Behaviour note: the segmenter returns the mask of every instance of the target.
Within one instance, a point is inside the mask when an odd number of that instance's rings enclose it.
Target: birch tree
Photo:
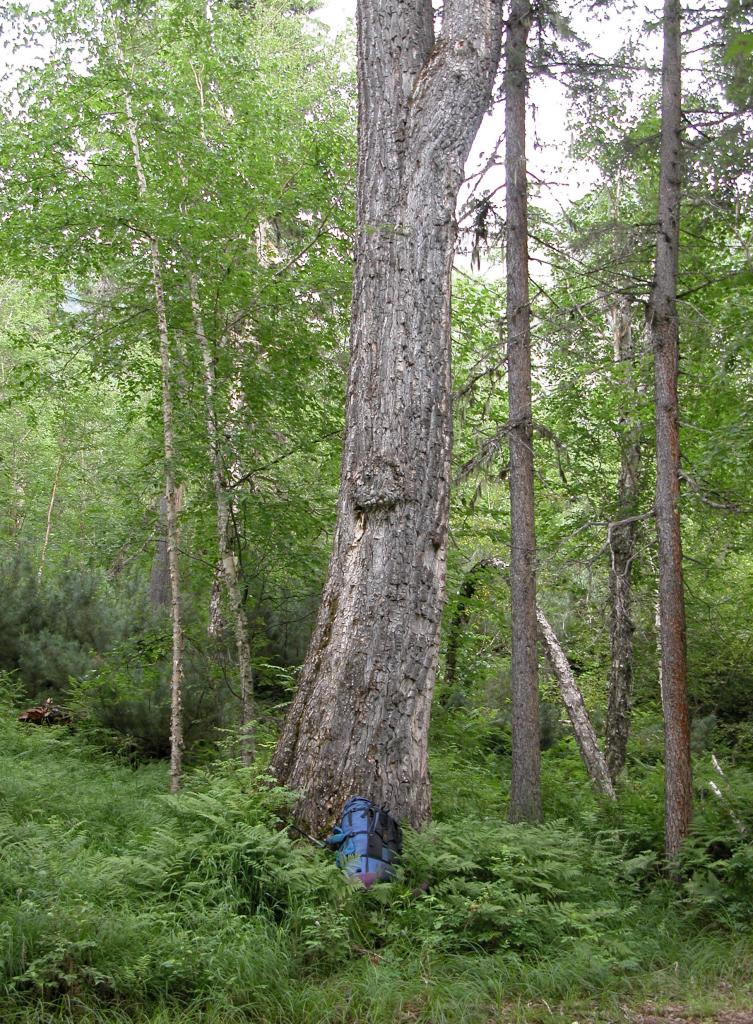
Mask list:
[[[172,389],[171,359],[162,265],[158,239],[153,233],[149,237],[149,246],[159,342],[162,394],[162,408],[167,550],[170,584],[170,599],[172,631],[171,707],[170,730],[170,790],[174,793],[180,789],[182,777],[183,737],[183,662],[184,642],[181,615],[181,602],[177,515],[178,507],[176,480],[176,454]],[[141,144],[129,94],[125,90],[123,99],[139,194],[146,198],[148,187],[141,156]],[[118,47],[119,62],[124,65],[123,51]]]

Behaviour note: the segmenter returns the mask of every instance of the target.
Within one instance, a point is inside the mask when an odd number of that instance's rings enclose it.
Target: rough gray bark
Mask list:
[[[526,50],[532,15],[529,0],[514,0],[509,16],[505,49],[505,104],[507,227],[506,250],[511,532],[510,584],[512,611],[512,771],[509,814],[511,822],[541,820],[540,754],[535,562],[534,484],[532,431],[530,321],[528,259],[526,131]]]
[[[230,543],[230,499],[226,485],[220,437],[217,425],[215,404],[216,382],[215,367],[204,325],[199,299],[198,282],[195,274],[190,274],[189,279],[191,306],[195,332],[202,358],[204,401],[212,480],[216,506],[218,549],[222,568],[222,574],[232,613],[238,663],[240,690],[240,750],[243,763],[249,765],[253,759],[255,746],[253,696],[253,676],[248,629],[236,557]]]
[[[639,505],[642,425],[637,412],[638,386],[635,376],[635,346],[632,328],[630,305],[625,297],[614,302],[611,312],[615,361],[626,369],[623,406],[619,424],[621,429],[620,466],[617,489],[616,525],[609,530],[610,567],[609,572],[611,657],[608,706],[605,735],[605,753],[611,779],[615,782],[625,765],[629,735],[633,669],[632,572],[639,523],[634,518]]]
[[[167,316],[162,274],[162,265],[157,238],[150,235],[151,272],[157,318],[161,370],[167,550],[171,593],[172,646],[170,760],[170,790],[174,793],[180,789],[182,777],[182,757],[184,744],[182,704],[184,643],[182,625],[177,523],[178,501],[175,479],[175,448],[171,386],[171,364]],[[147,195],[147,184],[141,156],[141,148],[129,94],[124,95],[128,131],[140,195]],[[119,52],[119,58],[123,64],[123,55]]]
[[[689,831],[692,814],[692,783],[688,701],[685,614],[679,500],[680,465],[678,396],[679,334],[676,298],[677,294],[681,176],[681,9],[679,0],[665,0],[658,230],[654,280],[646,316],[654,353],[656,441],[656,496],[655,505],[659,558],[659,596],[662,700],[664,715],[665,753],[665,848],[668,859],[674,859]]]
[[[358,792],[386,806],[398,817],[420,828],[430,817],[430,784],[427,766],[427,733],[436,668],[445,579],[451,439],[450,281],[456,232],[455,205],[467,155],[489,100],[499,57],[502,17],[500,0],[445,0],[440,34],[435,38],[431,0],[358,0],[359,161],[356,253],[345,439],[334,548],[318,618],[297,691],[272,764],[278,778],[300,793],[297,821],[315,832],[333,819],[346,797]]]
[[[557,680],[560,693],[570,719],[583,762],[590,778],[597,789],[610,799],[615,800],[616,796],[605,757],[599,748],[597,738],[580,691],[575,680],[566,655],[542,610],[537,608],[537,620],[539,632],[547,658]]]

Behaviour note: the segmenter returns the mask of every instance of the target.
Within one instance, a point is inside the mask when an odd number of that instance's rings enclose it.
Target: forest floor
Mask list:
[[[751,926],[751,844],[741,841],[723,865],[707,864],[700,846],[683,889],[666,883],[655,852],[661,846],[661,778],[650,764],[623,795],[621,808],[600,808],[569,746],[546,753],[548,824],[510,827],[504,820],[504,757],[476,750],[464,725],[461,744],[451,745],[451,723],[443,722],[444,746],[436,750],[433,765],[436,824],[424,833],[407,835],[404,881],[368,893],[345,886],[332,860],[279,830],[280,795],[231,759],[194,769],[179,799],[166,796],[167,771],[162,763],[129,764],[103,750],[81,730],[31,728],[16,721],[16,707],[0,708],[0,1024],[753,1024],[753,933]],[[737,831],[714,801],[700,807],[697,826],[734,844]],[[753,807],[753,780],[743,772],[735,782],[740,817]],[[416,882],[431,877],[429,892],[417,895]]]

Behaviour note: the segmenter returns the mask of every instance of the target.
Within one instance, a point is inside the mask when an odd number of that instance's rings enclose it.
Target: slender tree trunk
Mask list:
[[[65,458],[64,454],[61,452],[58,461],[56,472],[53,483],[48,509],[45,534],[43,542],[37,576],[41,580],[43,574],[48,546],[52,530],[52,520],[58,487],[59,485]]]
[[[528,0],[513,0],[507,29],[505,91],[507,230],[507,314],[511,525],[512,677],[512,772],[509,817],[512,822],[541,820],[540,761],[535,562],[534,488],[532,426],[530,324],[528,261],[526,131],[526,48],[532,13]]]
[[[430,817],[430,784],[427,767],[427,733],[436,668],[445,581],[451,437],[450,282],[456,233],[455,206],[467,155],[488,102],[499,57],[501,10],[500,0],[445,0],[440,35],[435,41],[431,0],[358,0],[359,157],[357,231],[346,430],[333,554],[316,626],[294,700],[272,764],[278,778],[300,793],[297,821],[317,831],[333,818],[347,796],[358,792],[388,807],[393,814],[419,828]]]
[[[626,521],[635,516],[638,506],[642,427],[637,411],[638,387],[635,377],[635,350],[629,301],[623,298],[614,303],[611,313],[615,360],[626,372],[623,409],[620,418],[620,469],[618,478],[616,520],[622,524],[609,529],[610,568],[609,572],[611,660],[605,742],[605,752],[611,780],[615,783],[625,764],[629,737],[633,666],[632,571],[639,523]]]
[[[556,680],[587,772],[595,787],[610,799],[616,799],[605,758],[599,747],[594,728],[566,655],[543,611],[536,605],[537,630]],[[500,559],[492,557],[480,560],[467,573],[461,588],[463,612],[454,618],[452,626],[455,654],[459,651],[463,629],[469,621],[468,606],[484,573],[490,569],[503,573],[509,582],[510,566]]]
[[[154,555],[151,567],[149,593],[151,605],[156,608],[164,607],[170,605],[170,583],[167,532],[167,500],[164,494],[160,496],[158,511],[158,530]]]
[[[224,581],[230,604],[234,627],[239,673],[241,705],[241,757],[244,764],[251,764],[254,755],[253,708],[253,675],[247,622],[244,608],[236,558],[229,541],[230,513],[230,500],[225,483],[221,446],[216,419],[215,397],[216,387],[215,367],[205,329],[199,301],[198,284],[195,273],[189,279],[192,312],[195,332],[202,357],[205,409],[212,479],[216,505],[218,546]]]
[[[662,702],[664,711],[665,751],[665,846],[668,859],[674,859],[689,831],[692,813],[692,785],[687,687],[686,635],[679,501],[680,462],[677,388],[679,357],[679,332],[676,301],[677,292],[681,174],[681,9],[679,0],[664,0],[664,44],[662,82],[662,115],[658,223],[655,275],[647,313],[647,319],[654,352],[656,428],[656,516],[659,558],[659,592]]]
[[[173,639],[171,683],[170,790],[174,793],[180,789],[182,779],[183,729],[182,698],[184,641],[182,628],[180,583],[178,549],[177,502],[175,478],[175,449],[171,384],[171,366],[166,306],[162,275],[162,267],[158,243],[154,236],[150,236],[151,271],[157,317],[161,368],[167,543],[171,596],[171,614]],[[146,196],[147,184],[141,157],[141,149],[130,98],[126,92],[124,96],[128,129],[140,195]]]
[[[581,693],[574,678],[568,659],[543,611],[537,607],[537,619],[539,632],[546,655],[557,680],[561,695],[570,719],[583,762],[594,785],[602,794],[613,800],[616,796],[605,757],[599,748],[597,738]]]

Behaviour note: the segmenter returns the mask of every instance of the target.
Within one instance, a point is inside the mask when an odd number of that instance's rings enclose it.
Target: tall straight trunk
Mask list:
[[[532,14],[528,0],[514,0],[509,17],[506,41],[505,105],[507,226],[506,251],[511,530],[510,584],[512,611],[512,771],[509,814],[511,822],[541,820],[540,750],[535,563],[534,485],[532,427],[530,318],[528,263],[526,128],[526,49]]]
[[[500,0],[445,0],[440,34],[435,41],[432,0],[358,0],[359,159],[356,250],[346,428],[334,548],[319,614],[296,694],[272,763],[278,778],[300,793],[297,821],[316,831],[332,820],[347,796],[357,792],[387,806],[394,815],[420,828],[430,817],[430,784],[427,766],[427,734],[437,662],[446,568],[451,442],[450,284],[456,234],[455,207],[469,149],[488,104],[499,57],[502,17]]]
[[[617,505],[615,519],[619,524],[609,530],[610,567],[609,572],[611,661],[609,683],[609,695],[605,737],[605,752],[611,780],[615,782],[625,765],[629,735],[633,668],[632,573],[638,527],[637,520],[630,521],[635,515],[638,507],[642,428],[637,409],[638,385],[636,380],[635,351],[630,305],[627,299],[621,298],[615,302],[611,311],[615,362],[624,369],[623,405],[620,417],[620,467],[617,489]]]
[[[241,711],[240,716],[241,736],[240,747],[243,764],[251,764],[254,755],[253,675],[248,630],[236,558],[230,543],[230,500],[226,485],[220,439],[216,419],[215,395],[216,391],[215,367],[206,333],[199,300],[198,282],[195,273],[189,276],[191,306],[195,332],[203,363],[203,383],[206,423],[209,445],[209,456],[216,507],[218,546],[223,578],[232,612],[239,672]]]
[[[167,548],[171,598],[172,639],[170,762],[170,790],[174,793],[180,789],[182,778],[182,758],[184,742],[182,705],[184,640],[182,630],[177,518],[178,506],[175,478],[175,448],[171,386],[171,365],[167,316],[160,253],[156,237],[150,235],[151,272],[157,318],[161,370]],[[147,195],[147,184],[141,156],[141,148],[130,98],[126,92],[124,96],[128,130],[140,196]]]
[[[661,685],[665,740],[665,846],[668,859],[674,859],[689,831],[692,813],[692,784],[689,727],[685,617],[679,501],[680,464],[678,395],[679,333],[676,300],[677,293],[681,173],[681,10],[679,0],[664,0],[664,44],[662,78],[662,115],[657,246],[654,278],[647,315],[654,356],[656,439],[656,494],[655,505],[659,558],[659,601],[661,661]]]

